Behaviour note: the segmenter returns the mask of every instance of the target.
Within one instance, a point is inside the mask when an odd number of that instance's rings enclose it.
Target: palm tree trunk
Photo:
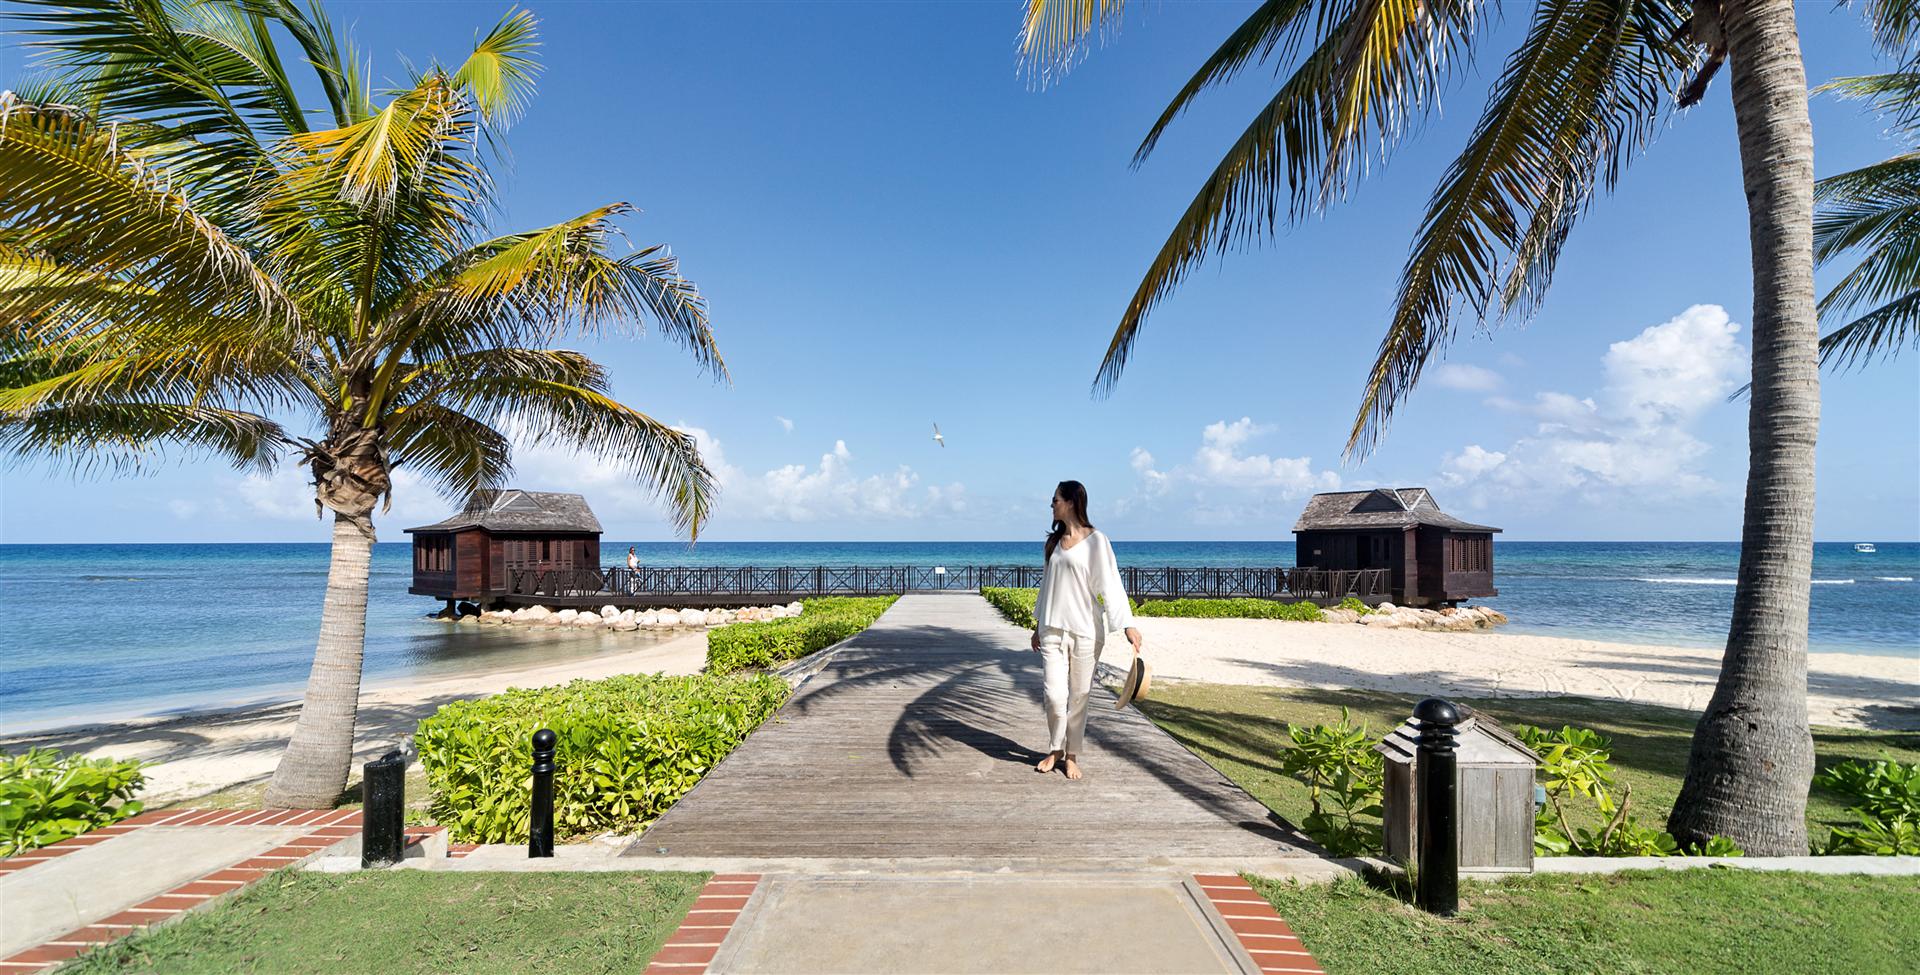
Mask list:
[[[350,766],[362,670],[370,562],[374,533],[369,517],[336,511],[329,573],[319,637],[307,689],[293,735],[264,798],[266,806],[282,808],[331,808],[345,787]]]
[[[1806,706],[1808,615],[1813,536],[1815,444],[1819,418],[1818,333],[1812,268],[1813,146],[1806,87],[1792,0],[1725,0],[1721,6],[1732,73],[1731,84],[1749,212],[1753,275],[1753,357],[1749,428],[1749,464],[1740,565],[1729,637],[1716,690],[1694,734],[1685,782],[1667,826],[1683,845],[1723,834],[1753,855],[1798,855],[1807,852],[1805,806],[1814,761]]]

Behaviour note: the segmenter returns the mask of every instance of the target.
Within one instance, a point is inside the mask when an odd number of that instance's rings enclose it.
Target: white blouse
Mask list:
[[[1070,548],[1063,544],[1057,546],[1045,566],[1033,613],[1037,629],[1055,628],[1081,637],[1096,638],[1101,637],[1100,622],[1103,614],[1108,630],[1118,632],[1134,625],[1131,608],[1110,542],[1104,534],[1096,530]]]

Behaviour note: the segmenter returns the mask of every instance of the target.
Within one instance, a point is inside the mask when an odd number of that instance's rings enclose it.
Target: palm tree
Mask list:
[[[1720,66],[1729,62],[1753,260],[1753,367],[1749,478],[1734,619],[1715,696],[1697,727],[1687,781],[1668,826],[1684,844],[1724,834],[1756,854],[1805,852],[1804,804],[1813,764],[1805,701],[1814,455],[1819,409],[1813,265],[1812,137],[1794,12],[1791,0],[1536,0],[1525,38],[1507,57],[1468,144],[1440,178],[1403,268],[1392,311],[1347,441],[1348,457],[1365,457],[1434,354],[1446,348],[1463,318],[1491,322],[1531,315],[1550,282],[1562,245],[1599,190],[1610,190],[1675,109],[1700,100]],[[1271,234],[1286,221],[1327,208],[1438,105],[1454,71],[1482,46],[1492,4],[1471,0],[1266,0],[1204,63],[1150,127],[1133,160],[1138,165],[1200,93],[1272,58],[1284,67],[1277,90],[1224,155],[1170,233],[1121,316],[1093,385],[1104,393],[1118,380],[1147,316],[1208,254]],[[1082,56],[1088,35],[1117,23],[1123,0],[1030,0],[1021,43],[1028,64],[1046,83]],[[1884,29],[1905,1],[1873,4],[1874,23]]]
[[[501,483],[511,470],[512,436],[565,445],[623,464],[665,498],[678,529],[697,537],[716,491],[692,437],[612,398],[607,372],[583,353],[549,347],[566,334],[634,334],[648,321],[719,379],[726,378],[701,295],[658,246],[616,255],[610,245],[625,204],[609,204],[541,229],[490,237],[489,144],[532,91],[536,23],[523,11],[503,18],[457,67],[430,66],[378,103],[355,56],[343,52],[317,3],[304,12],[283,0],[225,0],[188,4],[127,0],[69,0],[19,14],[41,38],[55,80],[0,105],[0,382],[0,446],[16,458],[136,466],[182,448],[261,468],[290,453],[312,473],[317,511],[333,513],[332,558],[316,655],[294,735],[266,793],[269,806],[328,807],[347,782],[360,681],[374,507],[390,494],[396,467],[415,469],[452,498]],[[288,65],[311,64],[329,127],[311,127]],[[287,432],[294,417],[309,417],[319,430],[311,440]],[[290,36],[300,53],[284,60],[275,46]]]

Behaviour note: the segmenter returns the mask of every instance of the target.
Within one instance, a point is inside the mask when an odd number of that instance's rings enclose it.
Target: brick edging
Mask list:
[[[645,971],[649,975],[703,975],[762,877],[758,874],[715,874],[703,888],[686,917],[653,957]]]
[[[0,975],[42,971],[98,946],[175,917],[237,891],[275,870],[296,866],[360,832],[360,810],[222,810],[186,809],[143,813],[107,827],[39,849],[59,851],[39,858],[31,850],[0,862],[0,867],[25,857],[29,861],[6,869],[20,870],[145,826],[311,826],[306,833],[267,851],[203,875],[128,908],[0,960]],[[88,843],[73,842],[97,836]]]
[[[1325,974],[1299,938],[1274,909],[1271,904],[1238,875],[1195,875],[1193,878],[1265,975],[1301,975],[1305,973]]]

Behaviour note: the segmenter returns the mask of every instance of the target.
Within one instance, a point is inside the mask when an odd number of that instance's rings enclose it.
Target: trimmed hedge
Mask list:
[[[415,738],[433,795],[430,810],[456,841],[497,843],[525,841],[530,820],[531,735],[540,728],[551,728],[558,736],[554,779],[556,835],[563,837],[610,831],[631,832],[653,820],[685,793],[783,702],[790,690],[784,680],[768,675],[731,677],[626,675],[599,680],[577,680],[560,687],[511,690],[482,699],[450,703],[420,722]]]
[[[1137,616],[1196,618],[1256,618],[1314,622],[1323,620],[1321,609],[1312,602],[1302,600],[1291,604],[1256,598],[1184,598],[1173,600],[1160,600],[1144,602],[1135,607],[1134,611]]]
[[[1175,600],[1158,600],[1133,603],[1135,616],[1201,618],[1256,618],[1304,621],[1319,621],[1323,619],[1320,608],[1307,600],[1289,604],[1253,598],[1218,599],[1212,598],[1187,598]],[[1033,610],[1037,597],[1037,589],[983,587],[980,594],[1013,624],[1029,629],[1035,628]]]
[[[144,805],[131,797],[145,782],[142,762],[134,760],[90,759],[49,749],[33,749],[21,755],[0,755],[0,858],[51,844],[136,815]]]
[[[897,595],[880,597],[827,597],[803,601],[803,611],[799,617],[727,625],[707,632],[707,671],[712,674],[727,674],[743,669],[768,667],[779,662],[803,657],[855,635],[869,626],[898,599]]]
[[[982,587],[979,593],[1009,621],[1030,630],[1036,626],[1033,611],[1039,590],[1031,589],[992,587]]]

